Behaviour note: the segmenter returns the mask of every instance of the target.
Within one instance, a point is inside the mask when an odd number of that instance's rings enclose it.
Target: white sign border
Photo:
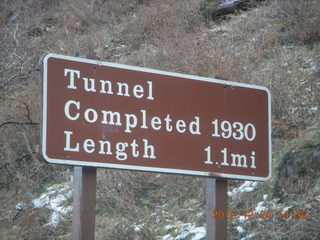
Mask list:
[[[234,82],[220,80],[218,79],[208,78],[184,74],[163,71],[126,65],[106,62],[95,60],[74,57],[51,53],[49,53],[42,58],[42,109],[41,132],[41,151],[42,156],[47,162],[57,164],[71,165],[75,166],[96,167],[143,171],[165,173],[170,173],[190,175],[209,177],[216,177],[228,179],[235,179],[255,181],[268,181],[272,176],[272,160],[271,123],[271,96],[270,92],[266,87]],[[269,175],[266,177],[259,177],[243,175],[229,174],[199,171],[195,171],[180,169],[176,169],[152,167],[137,166],[133,165],[117,164],[94,162],[86,162],[73,160],[55,159],[49,158],[46,153],[47,122],[47,91],[48,93],[47,84],[48,62],[49,58],[55,58],[98,65],[137,71],[171,76],[183,78],[200,81],[222,84],[232,86],[236,86],[267,91],[268,97],[268,127],[269,149]]]

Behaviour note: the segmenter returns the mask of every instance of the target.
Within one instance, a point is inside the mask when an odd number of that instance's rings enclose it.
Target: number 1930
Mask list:
[[[220,122],[219,122],[218,118],[212,122],[213,126],[213,132],[212,136],[215,137],[221,137],[227,139],[232,138],[239,141],[244,139],[248,141],[253,141],[256,137],[256,130],[255,126],[251,123],[245,124],[245,125],[240,122],[229,123],[231,122],[225,120]]]

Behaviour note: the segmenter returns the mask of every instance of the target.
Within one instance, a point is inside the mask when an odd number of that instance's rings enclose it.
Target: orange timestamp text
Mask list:
[[[307,210],[281,211],[266,210],[254,211],[243,211],[239,212],[235,211],[225,211],[221,210],[221,211],[216,210],[211,212],[211,214],[210,218],[213,219],[234,219],[251,220],[255,219],[266,220],[271,219],[277,217],[281,219],[306,219],[308,218],[308,214]]]

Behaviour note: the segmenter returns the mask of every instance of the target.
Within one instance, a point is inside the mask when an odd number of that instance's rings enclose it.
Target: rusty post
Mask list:
[[[74,167],[74,182],[73,205],[72,233],[72,240],[94,240],[95,236],[95,216],[96,194],[96,168],[88,167]]]
[[[228,204],[227,201],[228,200],[227,193],[227,180],[223,179],[207,178],[206,181],[206,213],[207,217],[206,224],[206,230],[207,240],[227,240],[227,215],[226,213]],[[221,214],[221,219],[213,219],[214,215],[215,217],[214,211],[223,211],[224,215]]]

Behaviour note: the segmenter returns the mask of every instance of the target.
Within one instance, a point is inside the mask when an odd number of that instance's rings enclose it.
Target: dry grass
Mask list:
[[[320,20],[319,16],[320,14],[320,6],[319,1],[315,0],[307,0],[303,1],[295,0],[278,0],[273,2],[272,7],[273,11],[272,15],[281,26],[282,37],[282,41],[286,43],[304,43],[309,44],[318,43],[320,39],[320,32],[319,28]]]

